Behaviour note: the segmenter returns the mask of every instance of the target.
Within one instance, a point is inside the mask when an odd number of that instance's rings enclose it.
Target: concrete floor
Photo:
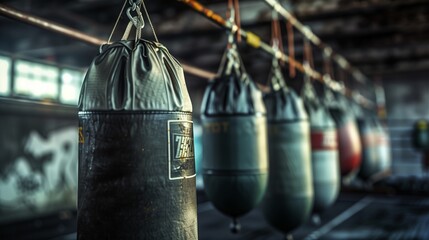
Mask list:
[[[316,239],[337,240],[366,239],[429,239],[429,199],[424,196],[384,195],[342,193],[336,203],[328,210],[320,215],[321,224],[315,225],[311,220],[291,233],[295,240],[303,239],[309,240]],[[256,209],[240,219],[242,228],[239,234],[230,234],[229,225],[231,220],[217,211],[210,202],[206,201],[204,194],[199,193],[198,213],[199,235],[199,240],[248,240],[252,239],[263,240],[276,240],[286,238],[269,226],[264,219],[260,210]],[[75,226],[75,219],[71,218],[59,225],[55,225],[53,219],[46,218],[31,222],[27,222],[25,226],[16,225],[0,226],[0,239],[4,240],[11,239],[17,240],[30,239],[76,240]],[[37,225],[47,225],[43,230],[32,232],[25,229]],[[69,234],[59,236],[59,232],[71,232]],[[53,238],[49,236],[56,235],[60,237]]]
[[[429,239],[429,197],[427,200],[423,197],[389,196],[379,196],[351,194],[342,194],[335,204],[332,208],[320,215],[321,223],[317,226],[310,220],[292,233],[293,239],[324,239],[328,240],[347,239]],[[235,235],[229,232],[229,224],[230,220],[215,210],[210,203],[204,203],[199,206],[199,234],[200,239],[208,240],[223,239],[265,239],[263,240],[286,239],[281,234],[270,227],[265,221],[260,210],[256,209],[241,219],[242,229],[242,233]]]

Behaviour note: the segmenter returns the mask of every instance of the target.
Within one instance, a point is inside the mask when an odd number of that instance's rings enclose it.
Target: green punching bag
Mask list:
[[[240,229],[236,219],[253,209],[261,200],[266,189],[268,174],[266,118],[262,95],[246,72],[236,49],[236,45],[232,43],[225,53],[218,76],[212,80],[206,89],[201,109],[203,130],[203,160],[202,164],[204,185],[207,196],[218,210],[224,214],[233,218],[232,231],[236,232]]]
[[[312,177],[311,160],[310,131],[308,117],[302,101],[293,89],[289,89],[285,84],[277,59],[274,59],[270,78],[270,92],[264,96],[265,105],[267,110],[269,153],[269,163],[270,167],[267,191],[264,198],[262,208],[265,217],[269,224],[286,235],[305,222],[311,213],[314,198]]]

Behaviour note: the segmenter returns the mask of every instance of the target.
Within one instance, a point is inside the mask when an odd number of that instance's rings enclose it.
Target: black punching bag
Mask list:
[[[207,196],[218,210],[234,219],[233,231],[238,231],[238,225],[236,225],[236,218],[247,213],[257,205],[262,198],[266,188],[268,174],[266,118],[264,105],[261,93],[247,74],[244,69],[235,44],[231,44],[231,47],[227,49],[218,76],[211,81],[205,92],[201,110],[203,130],[203,160],[202,164],[204,185]]]
[[[328,111],[320,102],[316,95],[313,87],[307,78],[304,85],[302,94],[305,106],[310,120],[311,140],[311,152],[314,194],[314,201],[313,212],[318,213],[324,210],[333,204],[337,198],[340,188],[340,173],[336,126]]]
[[[269,224],[286,235],[305,222],[311,213],[313,202],[313,190],[311,160],[310,133],[308,118],[302,101],[293,90],[286,87],[281,71],[278,65],[278,61],[274,59],[270,78],[271,92],[264,97],[267,112],[268,128],[269,158],[269,174],[268,185],[263,202],[262,209],[265,217]]]
[[[197,239],[197,216],[195,171],[193,139],[192,108],[181,65],[160,43],[139,39],[135,41],[125,40],[102,46],[100,55],[96,56],[89,68],[82,87],[79,104],[79,128],[80,132],[77,239],[181,239],[185,240]]]

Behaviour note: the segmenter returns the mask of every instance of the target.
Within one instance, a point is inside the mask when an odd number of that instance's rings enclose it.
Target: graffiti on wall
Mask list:
[[[70,208],[76,206],[77,179],[78,139],[78,135],[77,127],[69,124],[68,126],[58,127],[54,130],[28,128],[26,133],[21,132],[12,137],[14,144],[12,149],[5,149],[7,146],[0,147],[1,154],[0,177],[0,218],[7,218],[17,213],[35,213],[47,211],[49,209]],[[7,139],[7,130],[2,132],[1,143],[5,143],[4,139]],[[9,127],[19,127],[19,123]],[[2,128],[8,128],[4,124]],[[11,130],[12,134],[17,131]]]

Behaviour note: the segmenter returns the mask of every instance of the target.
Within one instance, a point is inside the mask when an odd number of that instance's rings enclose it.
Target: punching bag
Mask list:
[[[413,125],[412,134],[412,144],[414,148],[420,151],[425,151],[425,152],[429,150],[429,137],[428,122],[425,120],[419,120]]]
[[[257,88],[244,69],[235,44],[231,44],[224,56],[218,76],[210,82],[205,92],[201,109],[203,130],[203,178],[206,194],[213,204],[220,212],[233,218],[232,232],[238,231],[236,218],[247,213],[260,202],[266,189],[268,173],[267,146],[267,135],[265,109],[261,93]]]
[[[370,118],[361,116],[357,120],[359,132],[362,149],[362,159],[361,166],[359,171],[359,175],[362,179],[367,180],[368,179],[379,171],[379,159],[377,156],[377,135],[375,127],[373,123]]]
[[[345,96],[338,92],[332,93],[330,89],[325,88],[326,94],[330,94],[330,91],[334,96],[334,101],[327,102],[327,106],[335,122],[337,130],[337,136],[339,151],[340,166],[341,172],[341,176],[346,177],[354,177],[358,172],[360,167],[361,161],[361,151],[362,151],[358,128],[357,127],[355,119],[351,113],[347,109],[345,105]]]
[[[310,120],[311,140],[311,152],[314,194],[314,202],[313,211],[316,213],[323,211],[334,203],[338,196],[340,188],[340,174],[339,159],[336,127],[332,118],[327,110],[316,97],[314,89],[311,83],[306,79],[303,89],[302,95],[307,112]]]
[[[389,138],[388,134],[380,122],[377,118],[373,118],[373,122],[375,127],[376,137],[376,156],[378,159],[377,172],[381,172],[388,171],[391,167],[391,162],[390,149]]]
[[[123,40],[102,46],[100,54],[96,56],[86,74],[79,99],[79,169],[77,235],[77,239],[197,239],[197,217],[192,112],[192,107],[181,66],[162,44],[135,38],[136,41]]]
[[[311,162],[310,132],[308,118],[302,101],[293,90],[286,87],[277,59],[274,59],[270,79],[271,92],[264,96],[265,103],[267,111],[268,129],[269,157],[269,172],[268,185],[262,205],[263,214],[270,225],[285,234],[287,234],[305,222],[311,213],[313,201],[313,190]]]
[[[372,120],[370,116],[371,113],[363,110],[361,106],[350,98],[346,98],[346,103],[348,104],[348,108],[352,109],[352,112],[356,120],[357,125],[361,144],[361,165],[359,170],[358,175],[361,179],[366,180],[370,179],[372,176],[378,172],[379,163],[376,152],[376,130]]]

